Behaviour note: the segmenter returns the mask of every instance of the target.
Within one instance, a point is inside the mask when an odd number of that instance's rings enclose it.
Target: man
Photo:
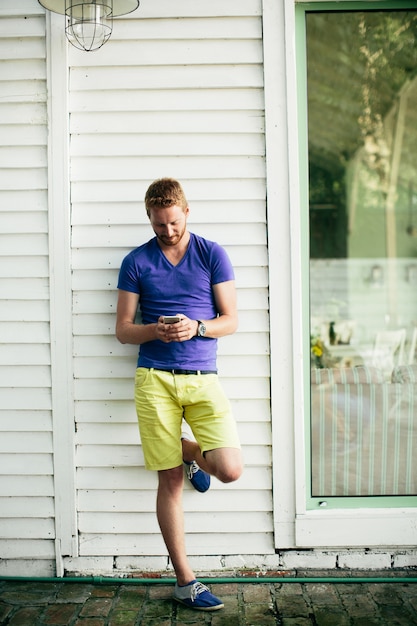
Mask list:
[[[146,468],[158,472],[157,519],[177,577],[173,598],[192,608],[203,610],[217,610],[225,605],[196,579],[186,556],[182,499],[185,462],[191,484],[202,493],[210,487],[210,474],[225,483],[237,480],[243,469],[239,440],[229,403],[218,381],[216,363],[217,339],[235,331],[237,327],[237,308],[233,268],[223,247],[187,231],[189,207],[180,183],[174,179],[164,178],[152,183],[145,194],[145,206],[155,237],[126,256],[119,273],[116,333],[119,342],[140,345],[135,381],[135,401]],[[180,433],[183,418],[189,424],[195,438]],[[139,303],[142,323],[134,323]]]

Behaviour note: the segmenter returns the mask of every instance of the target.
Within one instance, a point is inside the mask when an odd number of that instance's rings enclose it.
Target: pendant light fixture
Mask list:
[[[68,41],[79,50],[90,51],[99,49],[111,36],[113,25],[113,18],[127,14],[137,9],[139,5],[139,0],[37,0],[45,9],[65,16],[65,30]]]

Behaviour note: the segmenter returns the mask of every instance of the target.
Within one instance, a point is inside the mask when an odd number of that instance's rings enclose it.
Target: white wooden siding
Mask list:
[[[52,439],[49,306],[48,216],[47,207],[47,119],[46,96],[45,19],[38,4],[27,2],[5,3],[0,8],[0,55],[2,70],[0,77],[0,391],[0,573],[4,575],[53,574],[55,566],[54,536],[53,443]]]
[[[186,485],[184,497],[188,550],[191,555],[264,554],[273,552],[267,264],[261,4],[259,0],[210,2],[152,0],[126,19],[115,20],[112,38],[99,52],[89,55],[70,49],[70,114],[75,396],[77,477],[80,556],[149,556],[166,554],[155,517],[156,475],[145,471],[133,401],[133,382],[137,348],[118,344],[114,336],[117,273],[122,259],[127,252],[152,236],[142,201],[149,182],[163,175],[177,177],[183,184],[191,207],[189,229],[225,245],[235,266],[239,300],[240,324],[237,334],[219,341],[219,368],[223,384],[232,403],[241,437],[246,466],[243,477],[233,485],[223,485],[214,480],[212,489],[202,497]]]

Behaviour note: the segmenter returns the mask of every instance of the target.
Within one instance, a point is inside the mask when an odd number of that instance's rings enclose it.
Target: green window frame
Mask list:
[[[310,300],[309,265],[309,190],[308,173],[309,169],[308,156],[307,89],[307,69],[306,14],[310,12],[329,12],[399,10],[417,10],[416,2],[404,0],[388,1],[360,2],[356,1],[300,2],[295,6],[297,80],[299,148],[299,164],[301,227],[302,273],[303,309],[302,315],[303,325],[303,346],[305,355],[310,355],[310,315],[309,304]],[[416,507],[417,499],[415,495],[365,496],[312,496],[311,415],[310,399],[311,395],[310,366],[309,359],[305,357],[303,365],[304,378],[306,387],[304,412],[305,418],[305,453],[306,457],[305,474],[307,503],[305,508],[309,511],[324,509],[372,509]]]

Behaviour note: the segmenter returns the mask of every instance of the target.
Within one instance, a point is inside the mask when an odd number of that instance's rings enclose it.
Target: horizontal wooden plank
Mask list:
[[[44,343],[49,343],[49,325],[44,322],[15,322],[10,321],[6,322],[0,322],[0,343],[23,343],[27,344]],[[31,283],[33,289],[35,283],[39,284],[43,282],[35,280],[29,281],[22,280],[22,286]],[[6,279],[0,279],[0,291],[6,284]],[[7,289],[1,294],[7,297]],[[11,285],[11,279],[6,285]]]
[[[188,533],[186,537],[187,551],[188,555],[203,555],[254,554],[274,554],[275,550],[272,533],[259,533],[255,532],[231,534],[222,532],[201,535]],[[136,535],[95,534],[81,534],[79,538],[80,556],[93,554],[97,556],[115,555],[166,555],[166,548],[160,534]]]
[[[116,312],[117,302],[117,290],[116,289],[109,291],[104,291],[92,293],[93,292],[73,292],[73,313],[76,315],[81,313],[96,314],[109,312],[114,313]]]
[[[143,107],[137,109],[125,110],[122,116],[117,109],[93,111],[84,108],[71,114],[70,125],[70,131],[72,136],[88,134],[106,135],[115,133],[140,135],[142,141],[147,134],[155,135],[162,134],[179,133],[183,136],[206,132],[208,127],[213,134],[256,133],[263,134],[265,127],[263,107],[252,109],[247,101],[240,103],[239,109],[217,108],[210,110],[197,108],[184,111],[177,107],[173,110],[165,110],[159,106],[157,110],[150,110]],[[145,97],[151,95],[144,93]],[[241,108],[245,105],[246,109]]]
[[[48,260],[46,256],[32,256],[20,257],[12,256],[8,257],[4,256],[0,265],[0,278],[42,278],[49,277],[49,271]],[[22,302],[20,302],[18,309],[22,308]]]
[[[0,103],[0,118],[2,125],[19,124],[26,123],[29,121],[33,124],[41,124],[43,125],[47,123],[47,113],[45,103],[40,103],[36,102],[32,103]],[[14,189],[22,189],[22,185],[17,185]]]
[[[225,86],[236,84],[259,86],[263,80],[261,63],[263,59],[261,38],[245,39],[233,39],[229,37],[220,42],[216,39],[205,38],[201,39],[193,38],[192,31],[187,39],[170,39],[142,40],[136,37],[128,42],[112,39],[112,46],[103,48],[101,55],[95,55],[94,64],[88,66],[73,66],[71,73],[71,86],[73,91],[84,90],[109,90],[130,89],[133,85],[145,88],[153,88],[162,84],[167,88],[176,88],[184,86],[184,76],[194,73],[196,67],[201,74],[196,84],[206,88],[212,84],[211,79],[216,81],[212,86],[219,86],[218,79],[214,79],[214,75],[218,72],[227,76]],[[247,78],[243,81],[235,76],[242,70]],[[254,68],[259,77],[254,81]],[[160,81],[162,71],[166,82]],[[174,72],[166,70],[176,67]],[[174,76],[178,77],[177,83],[173,80]]]
[[[158,156],[137,156],[117,157],[117,168],[113,157],[80,157],[72,160],[72,175],[75,181],[82,182],[94,181],[97,186],[101,181],[112,182],[134,180],[138,171],[151,177],[155,171],[155,160],[160,161],[159,168],[163,171],[174,167],[178,172],[177,177],[181,179],[186,170],[190,171],[201,171],[209,178],[220,178],[226,176],[233,179],[262,179],[265,175],[265,164],[263,156],[244,155],[240,156],[230,155],[205,155],[202,151],[199,155],[191,155],[171,156],[163,154]]]
[[[7,432],[2,431],[0,438],[0,453],[27,454],[45,454],[53,452],[52,436],[52,432],[38,432],[40,431],[30,432],[15,431]]]
[[[213,56],[219,56],[212,42],[195,46],[192,41],[189,48],[201,48],[195,52],[200,57],[201,61],[196,58],[193,62],[182,65],[181,60],[178,64],[174,57],[166,64],[161,57],[169,56],[168,50],[160,54],[149,64],[138,65],[135,62],[132,66],[123,65],[123,72],[116,66],[95,67],[87,73],[81,68],[72,72],[72,79],[73,93],[85,93],[87,98],[92,94],[99,92],[105,97],[113,91],[122,91],[126,93],[130,90],[137,90],[141,88],[145,91],[163,89],[172,91],[202,89],[206,90],[215,89],[245,89],[249,86],[258,89],[263,87],[263,77],[262,66],[259,60],[260,43],[236,43],[242,58],[236,62],[232,60],[236,55],[236,50],[224,50],[225,58],[220,60],[217,65]],[[178,50],[172,52],[178,54],[178,58],[183,55],[188,42],[183,42]],[[257,51],[244,49],[256,46]],[[167,66],[176,66],[167,72]]]
[[[0,189],[0,213],[4,211],[22,212],[37,211],[41,210],[47,212],[47,190],[27,190],[18,188],[10,190]],[[11,133],[22,130],[25,132],[26,127],[25,125],[17,127],[9,124],[6,128],[0,124],[2,137],[6,129]],[[46,130],[44,126],[36,126],[35,128]],[[3,254],[3,248],[0,248],[0,253]]]
[[[31,168],[33,167],[38,168],[42,166],[46,167],[47,163],[46,152],[46,148],[42,146],[0,146],[0,166],[4,169],[16,168],[19,169]],[[24,219],[22,224],[20,224],[21,228],[27,228]],[[32,215],[28,213],[28,220],[33,219]],[[12,214],[8,217],[12,220]]]
[[[49,281],[47,277],[17,278],[8,278],[0,277],[0,289],[1,297],[5,299],[12,299],[19,300],[19,294],[22,299],[29,300],[31,299],[42,300],[49,298]],[[32,336],[32,342],[35,335],[39,341],[43,341],[45,336],[45,331],[41,323],[36,322],[31,329],[32,333],[35,332]],[[13,324],[10,328],[11,333],[9,340],[13,340]],[[19,329],[24,333],[24,328]]]
[[[6,146],[47,146],[47,128],[43,125],[32,125],[28,123],[17,125],[4,125],[0,123],[1,133],[0,144]],[[10,205],[6,205],[5,208],[11,211]]]
[[[47,188],[47,169],[41,167],[37,168],[33,167],[28,167],[22,168],[16,167],[14,168],[4,169],[0,170],[0,184],[3,189],[12,190],[18,187],[25,189],[32,189],[34,190]]]
[[[48,300],[39,301],[33,300],[10,300],[4,301],[2,299],[0,309],[0,321],[31,322],[44,322],[49,321],[49,316],[50,312]],[[0,363],[2,362],[1,355],[0,357]],[[22,267],[22,273],[24,270]]]
[[[208,511],[200,512],[193,512],[185,516],[185,531],[200,535],[203,541],[202,535],[216,533],[235,534],[255,532],[272,532],[271,514],[267,512],[246,511],[244,515],[227,510],[223,512],[217,511],[213,513]],[[79,532],[83,533],[112,534],[136,534],[139,529],[142,534],[154,534],[156,522],[154,513],[141,512],[140,517],[135,513],[120,513],[107,511],[103,513],[99,512],[79,512]]]
[[[25,410],[29,409],[33,411],[40,410],[51,410],[51,391],[47,388],[42,389],[30,387],[21,387],[17,388],[2,388],[0,391],[0,405],[3,410]]]
[[[0,352],[0,364],[5,365],[30,365],[41,365],[50,364],[50,346],[47,344],[33,344],[29,345],[24,343],[20,344],[6,342],[8,344],[4,343],[3,348]]]
[[[28,475],[39,476],[49,476],[53,474],[53,463],[51,454],[21,454],[5,453],[0,456],[0,474],[5,475],[13,475],[24,476]]]
[[[43,255],[48,253],[48,242],[46,234],[25,234],[24,235],[18,234],[0,234],[0,257],[5,256],[24,256]],[[21,292],[20,299],[28,299],[27,294]]]
[[[212,39],[228,40],[239,39],[262,39],[262,26],[260,16],[258,12],[238,16],[231,14],[221,16],[213,15],[181,16],[181,19],[175,19],[175,29],[171,18],[143,19],[142,7],[136,12],[132,13],[129,19],[121,18],[116,21],[114,25],[115,32],[112,36],[112,41],[124,41],[132,39],[159,41],[167,40]],[[152,18],[156,13],[152,12]]]
[[[4,539],[13,539],[17,540],[26,539],[53,539],[55,535],[54,520],[50,518],[28,518],[27,516],[23,518],[0,519],[0,537]]]
[[[115,444],[111,446],[89,445],[77,445],[76,454],[76,463],[77,467],[111,467],[115,466],[120,467],[124,466],[129,467],[133,466],[140,467],[144,467],[144,459],[142,449],[139,443],[139,436],[136,436],[137,445],[119,445]]]
[[[115,335],[115,323],[116,319],[115,314],[79,314],[74,317],[74,335]],[[122,363],[118,363],[122,366]]]
[[[219,340],[218,349],[218,355],[269,355],[269,338],[268,333],[258,332],[258,328],[253,328],[251,332],[245,332],[239,330],[232,335],[225,336]],[[253,290],[254,296],[258,290]]]
[[[54,499],[49,497],[21,497],[16,496],[12,497],[0,497],[0,518],[16,518],[16,517],[29,519],[34,518],[52,518],[54,515]]]
[[[129,43],[129,47],[122,44],[117,51],[117,43],[113,42],[109,53],[104,50],[100,57],[102,64],[86,69],[82,67],[73,67],[71,73],[72,100],[86,93],[89,100],[99,93],[107,99],[107,94],[125,92],[136,93],[144,91],[157,90],[163,86],[163,90],[204,89],[234,88],[238,89],[263,88],[262,57],[262,45],[260,40],[241,41],[228,39],[221,47],[216,40],[196,40],[160,42],[141,42],[137,40]],[[105,54],[110,62],[105,62]],[[142,57],[138,64],[138,55]],[[124,71],[119,71],[122,64]]]
[[[35,80],[17,80],[5,82],[0,82],[0,95],[3,103],[36,102],[46,102],[46,94],[47,94],[45,81],[41,79]],[[2,137],[2,142],[5,146],[6,144],[5,138]],[[14,64],[10,69],[14,72]],[[11,145],[15,144],[14,140]]]
[[[192,74],[190,70],[186,76],[190,87],[179,90],[176,83],[169,91],[169,103],[170,111],[245,111],[249,110],[263,114],[264,107],[263,90],[261,85],[257,87],[253,84],[254,80],[259,80],[259,74],[257,70],[252,70],[252,78],[248,78],[248,72],[241,76],[238,84],[230,85],[230,75],[235,70],[224,68],[221,76],[217,69],[209,85],[201,82],[200,70],[196,67]],[[71,92],[70,97],[70,105],[71,111],[79,112],[87,109],[91,111],[104,112],[110,111],[122,113],[130,111],[166,111],[167,107],[166,98],[166,79],[167,75],[164,70],[160,77],[160,81],[153,90],[131,90],[80,92]],[[140,77],[135,76],[135,84],[139,84]],[[152,75],[156,69],[152,68]],[[149,77],[142,77],[143,81]],[[40,114],[36,119],[41,119]],[[201,131],[206,127],[202,126]],[[176,75],[176,71],[171,74]]]
[[[51,378],[50,367],[46,365],[33,366],[23,365],[0,365],[0,388],[5,387],[40,387],[51,387]]]
[[[47,539],[20,539],[16,541],[12,541],[9,539],[0,539],[0,552],[3,560],[18,559],[19,561],[23,559],[41,560],[46,559],[51,559],[55,561],[55,544],[53,540]],[[29,574],[25,568],[24,575],[22,570],[22,576]],[[52,570],[50,575],[53,575]]]
[[[199,133],[191,134],[159,133],[155,136],[154,134],[127,134],[97,135],[86,134],[74,136],[70,144],[74,163],[80,158],[99,156],[104,157],[125,156],[137,156],[139,152],[150,156],[167,155],[178,156],[178,145],[181,145],[181,154],[185,156],[193,155],[198,156],[203,154],[209,156],[265,156],[265,145],[263,135],[251,133],[246,134],[212,133]]]
[[[184,490],[183,499],[183,508],[186,513],[210,511],[222,511],[247,512],[249,502],[252,511],[272,512],[272,493],[266,490],[253,490],[249,492],[240,490],[234,490],[232,485],[226,490],[210,490],[205,493],[204,498],[196,498],[194,492],[187,489]],[[127,492],[119,490],[78,490],[78,503],[79,511],[86,512],[126,512],[139,513],[144,511],[155,513],[156,497],[152,490],[137,490],[129,491],[129,497],[125,497]]]
[[[4,211],[0,212],[0,226],[2,234],[20,234],[24,235],[27,233],[33,234],[38,233],[48,233],[48,217],[46,208],[37,212],[33,211]],[[11,149],[7,147],[0,149],[0,154],[8,151]],[[37,147],[34,151],[38,151]]]
[[[24,19],[16,14],[9,17],[3,16],[0,22],[0,39],[13,39],[17,37],[22,38],[40,38],[45,36],[45,20],[43,15],[35,16],[28,16],[23,6],[23,2],[20,0],[18,13],[24,12]],[[16,46],[10,46],[13,51],[13,57],[17,54]],[[16,3],[14,2],[14,5],[16,9]],[[246,20],[239,20],[244,22]]]
[[[19,20],[22,20],[22,16],[32,16],[37,15],[42,16],[42,19],[44,19],[45,10],[38,3],[34,3],[33,0],[20,0],[18,4],[13,0],[2,0],[0,11],[0,15],[4,18],[16,17],[17,16]]]
[[[129,400],[119,401],[77,401],[75,404],[75,416],[76,422],[123,423],[136,423],[137,419],[132,392],[132,396]],[[266,421],[270,422],[270,404],[268,399],[257,399],[252,398],[243,400],[235,399],[230,400],[233,412],[237,419],[241,422]]]
[[[7,474],[9,475],[0,475],[0,492],[3,497],[22,497],[26,496],[37,497],[41,496],[46,497],[54,497],[54,487],[53,476],[23,474],[19,475]]]
[[[36,69],[36,65],[32,62],[36,59],[43,61],[45,61],[45,40],[41,37],[22,37],[19,32],[19,37],[15,37],[12,45],[10,45],[10,40],[5,37],[0,37],[0,58],[3,66],[4,61],[11,60],[11,69],[13,68],[14,60],[17,59],[21,60],[31,65]],[[25,74],[22,78],[30,77],[30,74]],[[5,76],[9,75],[13,76],[13,71],[10,75],[9,72]]]
[[[30,411],[3,411],[0,407],[0,432],[4,431],[27,432],[52,432],[52,419],[49,411],[38,411],[34,412]]]
[[[232,263],[235,268],[244,268],[248,266],[256,267],[257,266],[268,266],[267,247],[265,244],[237,245],[225,247],[230,257]],[[252,220],[252,224],[257,221],[256,220]],[[260,223],[264,223],[262,218]]]

